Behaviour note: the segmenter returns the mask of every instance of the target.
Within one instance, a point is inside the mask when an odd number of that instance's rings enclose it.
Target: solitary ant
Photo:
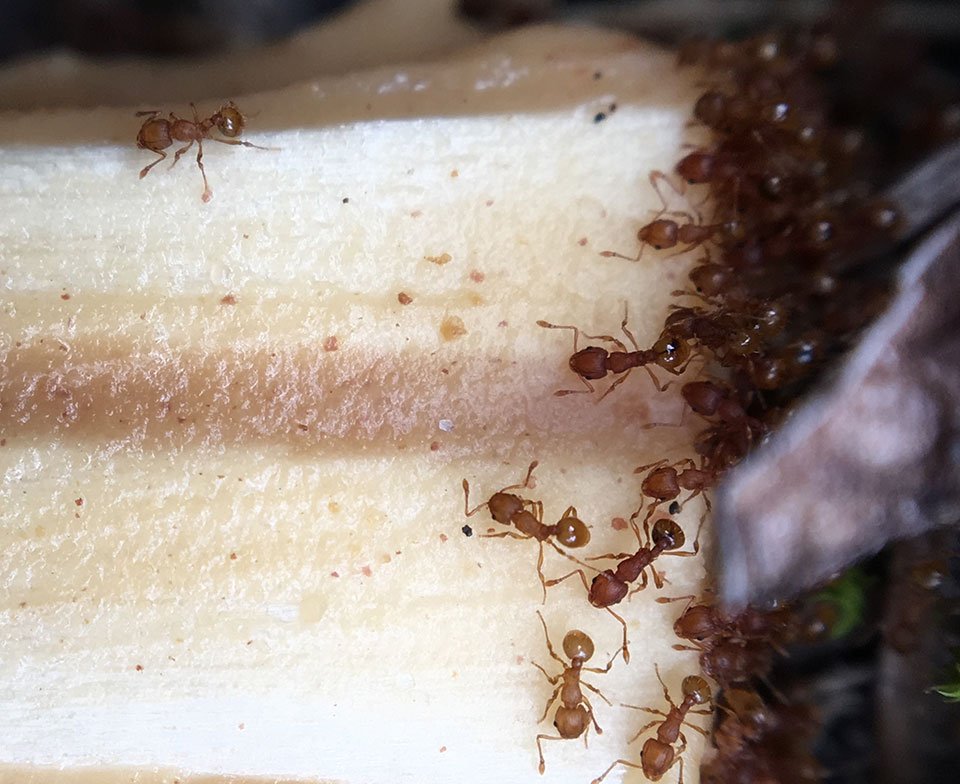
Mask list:
[[[614,251],[604,251],[599,254],[604,257],[615,257],[635,262],[639,261],[646,245],[650,245],[656,250],[671,249],[679,244],[690,246],[689,250],[711,240],[718,232],[737,233],[740,227],[736,221],[706,225],[694,223],[679,224],[671,219],[658,218],[642,227],[637,231],[637,239],[642,245],[636,257],[630,257]]]
[[[145,177],[148,171],[167,157],[164,150],[176,142],[189,142],[177,151],[171,169],[196,141],[198,145],[197,163],[204,181],[203,201],[208,202],[212,197],[202,161],[202,142],[204,138],[221,143],[246,146],[264,150],[276,148],[261,147],[235,138],[242,134],[245,124],[245,117],[231,100],[225,104],[216,112],[206,119],[200,120],[195,106],[192,102],[193,121],[181,118],[171,112],[168,119],[159,118],[160,110],[138,111],[135,116],[147,116],[137,135],[137,147],[157,153],[160,157],[140,171],[140,178]],[[210,132],[215,126],[222,135],[231,138],[223,139],[212,136]]]
[[[505,491],[515,489],[528,488],[531,476],[538,463],[535,459],[530,465],[524,482],[505,487],[491,496],[489,500],[469,510],[469,485],[467,479],[463,479],[462,484],[465,495],[465,513],[468,518],[487,506],[494,520],[504,525],[514,525],[520,533],[509,531],[480,535],[487,538],[497,538],[508,537],[520,539],[534,539],[538,541],[539,551],[537,570],[543,589],[544,603],[546,596],[546,582],[542,571],[543,559],[543,544],[547,543],[563,556],[578,563],[576,559],[566,553],[550,539],[554,536],[563,546],[576,548],[583,547],[590,542],[589,528],[578,517],[576,507],[569,506],[559,521],[553,525],[543,525],[543,503],[527,500]],[[534,512],[527,511],[526,506],[531,506]]]
[[[630,742],[637,740],[641,734],[651,727],[660,724],[655,737],[648,738],[642,747],[639,764],[619,758],[599,777],[590,784],[598,784],[618,765],[640,768],[649,780],[658,781],[676,762],[680,765],[679,784],[683,783],[683,753],[688,743],[680,727],[685,725],[707,737],[707,730],[690,723],[685,718],[688,714],[709,715],[713,710],[693,710],[694,705],[701,705],[711,701],[711,691],[706,681],[699,676],[686,676],[682,682],[683,699],[679,705],[674,703],[656,665],[655,666],[657,677],[663,687],[664,696],[671,707],[667,713],[657,709],[628,705],[623,706],[662,716],[663,720],[655,720],[642,727]],[[673,745],[679,739],[679,748]]]
[[[622,649],[625,662],[629,662],[629,654],[626,622],[610,608],[624,599],[629,591],[628,584],[640,578],[641,584],[635,591],[641,590],[649,584],[645,569],[650,568],[655,585],[660,589],[663,584],[663,577],[652,564],[661,554],[688,557],[699,553],[699,528],[691,552],[673,552],[684,546],[685,538],[680,525],[668,518],[662,518],[654,524],[652,534],[648,531],[645,545],[635,523],[630,520],[641,547],[634,553],[606,554],[588,560],[611,559],[621,560],[614,570],[599,571],[589,586],[583,570],[579,569],[561,577],[547,581],[545,586],[553,586],[575,575],[579,576],[588,594],[588,600],[595,607],[607,610],[623,627],[623,638]]]
[[[583,735],[585,743],[591,720],[598,735],[603,733],[597,722],[589,701],[581,690],[581,685],[599,695],[610,706],[609,701],[597,688],[580,680],[581,672],[585,671],[604,674],[610,670],[616,658],[616,653],[604,668],[591,668],[582,666],[594,655],[594,645],[592,640],[584,631],[572,630],[565,635],[562,644],[563,650],[570,662],[569,666],[554,651],[544,619],[538,610],[537,614],[543,627],[548,649],[552,657],[563,666],[563,673],[551,677],[541,665],[533,663],[556,688],[547,702],[544,713],[538,723],[545,719],[552,705],[559,697],[561,704],[556,711],[554,725],[560,736],[538,735],[536,740],[539,754],[539,773],[544,774],[545,764],[541,744],[542,740],[560,740],[577,738]]]
[[[651,349],[640,349],[633,335],[626,327],[628,317],[626,313],[620,327],[634,347],[635,351],[628,351],[621,341],[609,335],[582,335],[589,340],[602,340],[612,343],[619,350],[612,352],[600,347],[590,346],[580,351],[577,347],[581,331],[576,326],[556,325],[538,319],[537,324],[543,328],[572,330],[574,335],[574,351],[569,360],[569,366],[578,375],[586,390],[559,390],[553,393],[557,396],[596,391],[589,381],[604,378],[608,373],[622,374],[601,396],[598,401],[603,399],[626,380],[633,368],[644,366],[659,392],[667,388],[661,385],[648,365],[654,364],[674,375],[681,375],[689,363],[692,352],[686,341],[665,332]]]

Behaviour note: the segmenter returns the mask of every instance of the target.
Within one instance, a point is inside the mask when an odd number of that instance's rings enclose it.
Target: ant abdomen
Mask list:
[[[590,540],[590,534],[589,530],[584,522],[575,516],[565,516],[556,523],[557,531],[555,535],[557,542],[564,546],[572,548],[577,548],[586,546]]]

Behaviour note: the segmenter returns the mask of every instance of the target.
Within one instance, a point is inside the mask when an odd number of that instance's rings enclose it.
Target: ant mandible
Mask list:
[[[547,581],[545,586],[553,586],[575,575],[579,576],[588,594],[588,601],[595,607],[607,610],[623,627],[622,651],[625,662],[629,662],[627,627],[625,620],[610,608],[624,599],[628,592],[628,584],[640,578],[641,584],[635,591],[643,590],[649,584],[645,569],[650,568],[655,585],[660,589],[663,584],[663,577],[652,564],[661,554],[685,557],[695,556],[699,551],[699,527],[691,552],[673,552],[684,546],[685,537],[679,525],[669,518],[663,518],[655,522],[652,533],[648,532],[645,545],[635,523],[631,518],[631,524],[640,545],[635,553],[606,554],[588,560],[610,559],[621,560],[614,570],[599,571],[589,586],[582,568],[561,577]]]
[[[176,151],[174,161],[170,168],[176,165],[181,156],[196,142],[198,146],[197,163],[204,181],[203,201],[208,202],[213,194],[208,184],[202,160],[203,153],[202,142],[204,138],[221,143],[245,146],[260,149],[275,149],[260,146],[234,138],[242,134],[245,124],[245,117],[231,100],[209,117],[201,121],[194,103],[190,104],[193,114],[193,121],[181,118],[171,112],[168,119],[160,118],[160,110],[138,111],[135,116],[147,116],[137,135],[137,147],[157,153],[160,157],[140,171],[141,179],[156,165],[168,156],[164,150],[176,142],[188,142],[185,146]],[[230,138],[222,139],[212,136],[210,132],[215,126],[223,136]]]
[[[574,351],[569,360],[569,366],[585,386],[585,390],[559,390],[553,393],[557,396],[596,392],[590,381],[604,378],[608,373],[621,374],[599,398],[598,402],[602,400],[627,379],[633,368],[642,366],[648,372],[658,391],[664,391],[667,385],[661,385],[648,365],[654,364],[674,375],[683,374],[692,357],[692,352],[687,342],[665,332],[650,349],[640,349],[633,334],[627,329],[628,315],[625,307],[625,314],[620,327],[636,350],[630,352],[619,339],[606,335],[588,335],[575,326],[557,325],[541,320],[536,321],[538,326],[551,329],[568,329],[573,331],[574,337],[573,343]],[[593,346],[578,350],[578,341],[581,334],[588,340],[602,340],[615,344],[617,351],[610,352],[601,347]]]
[[[594,655],[594,645],[592,640],[584,631],[572,630],[565,635],[562,644],[563,650],[570,662],[569,666],[556,653],[552,646],[545,621],[538,610],[537,614],[543,627],[547,645],[551,657],[561,664],[564,669],[560,675],[550,676],[542,666],[532,662],[555,688],[538,723],[545,719],[558,696],[561,704],[557,709],[554,724],[560,736],[539,734],[536,739],[539,755],[539,773],[544,774],[545,766],[541,742],[545,740],[563,740],[584,736],[585,745],[591,720],[597,733],[602,735],[602,730],[596,721],[591,704],[581,689],[581,685],[596,693],[609,705],[609,701],[597,688],[581,680],[581,672],[585,671],[603,674],[609,672],[616,658],[616,653],[604,668],[590,668],[583,665]]]
[[[658,781],[676,762],[680,765],[679,784],[683,783],[683,753],[688,743],[680,727],[685,725],[707,737],[707,730],[690,723],[686,719],[687,714],[710,715],[713,709],[693,710],[694,706],[712,701],[711,691],[706,681],[698,676],[686,676],[680,685],[684,697],[679,705],[674,702],[659,672],[659,668],[655,665],[657,677],[663,687],[664,696],[670,706],[670,711],[666,713],[658,709],[629,705],[622,706],[662,716],[663,720],[655,720],[642,727],[630,742],[637,740],[643,732],[659,723],[656,736],[648,738],[642,747],[639,764],[619,758],[600,776],[590,784],[599,784],[618,765],[640,768],[649,780]],[[680,747],[673,746],[679,738]]]
[[[486,538],[499,538],[536,539],[540,548],[537,569],[543,590],[544,602],[546,597],[546,582],[542,571],[543,559],[543,544],[547,543],[563,556],[580,564],[580,562],[562,550],[550,538],[555,537],[563,546],[576,548],[583,547],[590,542],[590,533],[585,523],[578,518],[576,507],[569,506],[555,525],[544,525],[542,503],[527,500],[505,491],[515,489],[528,488],[531,476],[538,463],[535,459],[529,466],[527,474],[523,483],[505,487],[491,496],[489,500],[469,510],[469,484],[466,478],[461,481],[465,495],[465,514],[468,518],[487,506],[494,520],[504,525],[514,525],[520,533],[509,531],[480,535]],[[534,512],[527,511],[526,506],[533,508]]]

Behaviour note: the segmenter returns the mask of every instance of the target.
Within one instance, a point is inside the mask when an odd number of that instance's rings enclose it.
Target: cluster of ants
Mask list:
[[[685,407],[706,423],[692,443],[697,457],[640,466],[643,506],[629,520],[638,544],[636,552],[598,556],[619,562],[587,579],[591,567],[560,549],[586,546],[590,534],[571,506],[555,525],[544,525],[542,505],[507,492],[528,486],[533,463],[523,484],[506,487],[484,504],[497,522],[517,530],[493,535],[535,539],[541,545],[538,571],[543,590],[573,576],[581,579],[590,605],[606,610],[623,625],[622,656],[629,662],[625,621],[612,609],[631,592],[663,583],[657,559],[670,555],[695,555],[699,546],[699,529],[691,550],[682,550],[686,536],[674,520],[656,515],[665,503],[675,513],[681,492],[705,496],[727,471],[770,435],[829,360],[843,352],[886,303],[890,285],[889,264],[902,221],[897,206],[874,196],[892,171],[875,166],[880,153],[896,160],[894,139],[904,139],[915,125],[910,118],[875,129],[869,106],[848,102],[838,85],[862,91],[867,81],[858,77],[875,63],[856,61],[862,50],[850,44],[853,61],[843,56],[854,30],[828,27],[789,35],[768,34],[736,44],[697,40],[681,48],[679,65],[702,67],[712,83],[694,104],[694,122],[708,129],[713,142],[685,154],[670,173],[655,170],[649,176],[663,209],[638,230],[636,255],[605,251],[601,256],[639,262],[646,252],[677,248],[704,253],[689,272],[690,288],[673,293],[688,301],[672,306],[657,340],[643,349],[622,320],[620,327],[629,344],[611,335],[588,335],[577,327],[538,321],[539,327],[572,331],[574,349],[568,361],[582,388],[555,391],[558,396],[596,393],[595,382],[614,376],[598,402],[625,383],[633,368],[645,368],[659,392],[665,388],[654,371],[680,376],[698,356],[712,373],[680,385]],[[784,605],[732,615],[690,596],[674,627],[680,649],[698,652],[701,672],[717,684],[716,695],[699,674],[684,679],[679,705],[663,687],[669,711],[641,708],[660,717],[639,732],[658,727],[642,748],[639,762],[618,759],[593,784],[597,784],[617,766],[638,767],[654,782],[679,763],[682,783],[683,725],[708,734],[686,720],[696,706],[713,706],[712,746],[700,769],[705,782],[813,782],[823,774],[810,749],[818,725],[811,709],[791,704],[767,679],[784,647],[806,634],[798,612]],[[564,668],[543,718],[559,695],[555,726],[560,735],[536,738],[543,772],[542,740],[580,737],[596,719],[579,681],[581,670],[603,673],[611,668],[584,668],[593,646],[582,632],[570,632],[563,645],[569,664],[548,649]],[[544,543],[581,566],[563,577],[546,581],[542,569]],[[890,87],[916,117],[928,108],[904,85]],[[686,200],[688,210],[671,212],[665,188]],[[706,204],[713,210],[708,222],[696,211]]]

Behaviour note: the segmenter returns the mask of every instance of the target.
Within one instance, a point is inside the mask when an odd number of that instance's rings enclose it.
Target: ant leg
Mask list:
[[[618,553],[616,554],[610,553],[605,555],[593,556],[586,559],[588,561],[592,561],[609,559],[614,560],[622,560],[635,554],[633,553]]]
[[[662,203],[663,209],[660,214],[668,212],[668,204],[659,186],[658,181],[664,181],[675,193],[681,197],[685,195],[685,184],[682,180],[679,189],[667,174],[659,170],[654,170],[650,172],[649,181],[656,192]]]
[[[595,668],[585,667],[581,668],[585,671],[603,674],[608,673],[616,659],[619,654],[619,652],[612,657],[605,667],[601,668]]]
[[[222,139],[210,136],[208,140],[231,145],[238,145],[258,149],[272,151],[278,151],[282,149],[277,147],[267,147],[253,144],[247,141],[232,139]]]
[[[668,464],[670,462],[666,459],[662,459],[653,463],[640,466],[634,469],[633,473],[641,473],[649,469],[654,469],[662,467]]]
[[[686,721],[683,721],[682,724],[693,730],[697,731],[705,737],[709,735],[708,731],[700,727],[690,723]],[[714,711],[710,710],[703,711],[690,711],[690,713],[696,713],[700,715],[709,715]]]
[[[150,169],[151,169],[166,158],[167,154],[160,150],[152,150],[160,156],[157,160],[150,164],[140,171],[139,176],[141,179],[146,176]]]
[[[138,117],[148,116],[152,118],[155,117],[161,113],[160,110],[147,110],[143,111],[138,111],[133,114]]]
[[[624,663],[628,665],[629,661],[628,638],[626,621],[620,616],[613,611],[610,607],[603,608],[616,619],[623,626],[623,637],[622,650]]]
[[[504,538],[508,537],[523,540],[529,539],[531,537],[512,531],[506,531],[490,534],[489,533],[483,534],[479,534],[479,538]]]
[[[613,769],[618,765],[622,765],[638,769],[642,769],[642,765],[622,759],[618,759],[613,763],[608,768],[602,775],[592,781],[591,784],[600,784]]]
[[[581,699],[588,709],[588,718],[592,722],[596,732],[598,735],[603,734],[603,730],[599,725],[596,720],[592,706],[585,695],[581,695]],[[611,704],[607,699],[594,688],[593,690],[598,692],[610,706]],[[588,725],[587,729],[589,729]],[[586,736],[585,741],[586,743]]]
[[[650,722],[642,727],[628,742],[628,744],[634,742],[646,731],[650,728],[663,722],[658,719]],[[635,708],[638,706],[624,706],[629,707]],[[637,708],[642,710],[642,708]]]
[[[202,141],[198,140],[198,152],[196,160],[204,181],[204,191],[201,198],[205,203],[210,201],[212,197],[212,192],[209,187],[205,173],[205,170],[202,161],[203,152],[202,147]]]
[[[542,524],[543,518],[543,505],[541,501],[531,501],[529,503],[533,511],[532,512],[536,520]]]
[[[626,302],[624,302],[624,317],[621,323],[621,329],[631,342],[635,350],[640,350],[637,342],[632,332],[628,330],[626,326],[628,321],[628,306]]]
[[[540,758],[539,765],[539,771],[541,775],[545,772],[545,765],[541,743],[541,740],[566,740],[560,736],[551,736],[542,734],[537,736],[536,741]]]
[[[633,262],[637,262],[641,259],[643,251],[646,247],[646,243],[641,243],[641,247],[640,251],[636,257],[630,257],[614,251],[602,251],[599,255],[606,258],[618,258]]]
[[[640,585],[638,586],[628,594],[628,600],[630,600],[633,595],[643,590],[647,587],[648,583],[648,579],[645,570],[640,572]],[[656,574],[655,570],[651,564],[650,568]]]
[[[664,696],[665,698],[672,708],[676,709],[677,706],[669,695],[669,691],[667,686],[663,680],[659,672],[659,667],[657,663],[655,663],[655,672],[658,679],[663,689]]]
[[[543,320],[537,320],[536,324],[541,327],[552,329],[568,329],[573,331],[574,335],[573,343],[574,347],[574,353],[577,352],[578,339],[580,332],[579,328],[575,326],[565,325],[556,325]]]
[[[652,422],[641,426],[640,430],[645,430],[654,429],[660,427],[667,427],[678,428],[683,426],[690,406],[684,401],[681,412],[681,417],[679,421],[673,423],[665,422]]]
[[[589,594],[590,589],[585,575],[581,568],[567,574],[559,578],[556,578],[546,581],[545,586],[550,587],[558,584],[575,575],[579,575],[586,591]]]
[[[581,681],[581,685],[591,690],[603,699],[608,705],[612,706],[612,703],[604,696],[600,690],[588,683]],[[588,671],[603,673],[605,670],[594,668]],[[584,701],[592,711],[592,707],[584,695],[583,698]],[[599,734],[600,732],[599,727],[597,729]],[[615,656],[611,663],[615,660],[616,656]]]
[[[537,610],[536,612],[542,624],[548,649],[549,652],[553,659],[554,659],[566,668],[567,666],[566,662],[561,658],[557,654],[552,646],[546,624],[541,613]],[[551,682],[556,682],[555,680]]]
[[[649,365],[644,365],[644,368],[650,377],[654,384],[658,392],[663,392],[673,383],[668,381],[665,385],[661,385],[655,374],[653,372]]]
[[[193,117],[193,121],[195,125],[200,125],[200,120],[199,115],[196,106],[193,102],[190,102],[190,106],[192,110]]]
[[[542,570],[544,557],[543,542],[538,540],[538,546],[539,552],[537,566],[537,572],[542,588],[542,604],[545,605],[547,592],[546,589],[546,580]]]
[[[462,485],[465,495],[465,514],[468,518],[473,515],[482,508],[488,505],[488,501],[479,505],[472,510],[469,510],[468,500],[469,496],[469,485],[467,480],[465,477],[462,481]]]
[[[194,142],[192,140],[190,143],[180,149],[176,151],[174,160],[169,168],[172,169],[178,162],[181,156],[191,148]]]
[[[546,718],[552,705],[555,701],[559,693],[562,688],[562,685],[557,685],[552,695],[548,700],[543,714],[537,723],[542,723]]]
[[[513,489],[525,489],[530,487],[530,481],[533,471],[538,465],[538,461],[536,459],[530,463],[524,482],[520,484],[516,484],[504,487],[499,492],[504,492]]]
[[[558,390],[554,392],[554,396],[564,396],[572,394],[581,394],[585,393],[590,394],[594,393],[595,389],[589,381],[582,376],[578,375],[578,379],[583,383],[586,388],[585,390]]]
[[[558,546],[552,541],[548,539],[544,542],[551,546],[557,553],[580,566],[596,571],[600,571],[586,563],[571,555]]]
[[[597,403],[601,401],[617,387],[626,381],[632,370],[632,368],[630,368],[611,384],[605,392],[598,398]]]

